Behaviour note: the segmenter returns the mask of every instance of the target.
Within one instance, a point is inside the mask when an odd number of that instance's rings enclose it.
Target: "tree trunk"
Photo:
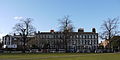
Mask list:
[[[25,47],[26,41],[26,36],[23,36],[23,49],[22,53],[25,53],[26,47],[25,49],[26,45]]]

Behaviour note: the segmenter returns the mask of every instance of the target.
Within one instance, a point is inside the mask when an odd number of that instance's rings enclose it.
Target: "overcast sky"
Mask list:
[[[100,33],[100,25],[102,24],[103,20],[107,20],[105,19],[110,18],[119,17],[120,15],[120,0],[0,0],[0,35],[10,34],[9,33],[11,32],[14,25],[19,22],[18,19],[20,19],[24,17],[32,18],[34,19],[33,24],[36,27],[37,31],[48,31],[52,29],[55,29],[53,30],[57,31],[59,27],[58,26],[58,19],[60,19],[64,17],[65,15],[69,15],[73,23],[76,28],[75,31],[77,31],[77,29],[82,27],[83,29],[84,27],[85,31],[90,32],[92,28],[96,28],[98,33],[99,31]]]

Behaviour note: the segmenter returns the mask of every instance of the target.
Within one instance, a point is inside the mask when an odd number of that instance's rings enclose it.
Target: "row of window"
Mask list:
[[[82,44],[89,45],[94,44],[98,44],[98,41],[96,40],[78,40],[78,44]]]
[[[71,45],[77,45],[75,44],[79,45],[83,45],[81,44],[86,45],[91,45],[98,44],[98,40],[70,40],[66,42]],[[46,42],[49,44],[55,45],[53,44],[60,44],[65,42],[62,40],[48,40]]]
[[[40,35],[37,37],[42,38],[62,38],[64,36],[60,35]]]
[[[74,35],[70,36],[67,36],[72,39],[76,38],[87,39],[95,39],[96,38],[97,40],[98,36],[96,35]],[[63,38],[63,35],[40,35],[37,37],[42,38]]]
[[[82,44],[89,45],[98,44],[98,41],[96,40],[76,40],[78,41],[71,40],[71,43],[74,44]]]
[[[89,39],[97,38],[97,35],[73,35],[75,36],[70,36],[70,38],[78,38]]]

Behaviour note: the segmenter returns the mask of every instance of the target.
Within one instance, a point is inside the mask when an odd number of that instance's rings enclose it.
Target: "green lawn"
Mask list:
[[[93,53],[86,54],[84,53],[43,53],[39,54],[0,54],[0,60],[120,60],[120,53],[100,53],[99,54],[95,53],[97,54]]]

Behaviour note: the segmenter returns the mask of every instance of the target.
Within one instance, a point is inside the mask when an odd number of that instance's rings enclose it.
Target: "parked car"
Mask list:
[[[31,49],[30,52],[33,53],[38,53],[39,51],[39,49]]]
[[[99,49],[95,50],[95,53],[103,53],[103,50]]]

